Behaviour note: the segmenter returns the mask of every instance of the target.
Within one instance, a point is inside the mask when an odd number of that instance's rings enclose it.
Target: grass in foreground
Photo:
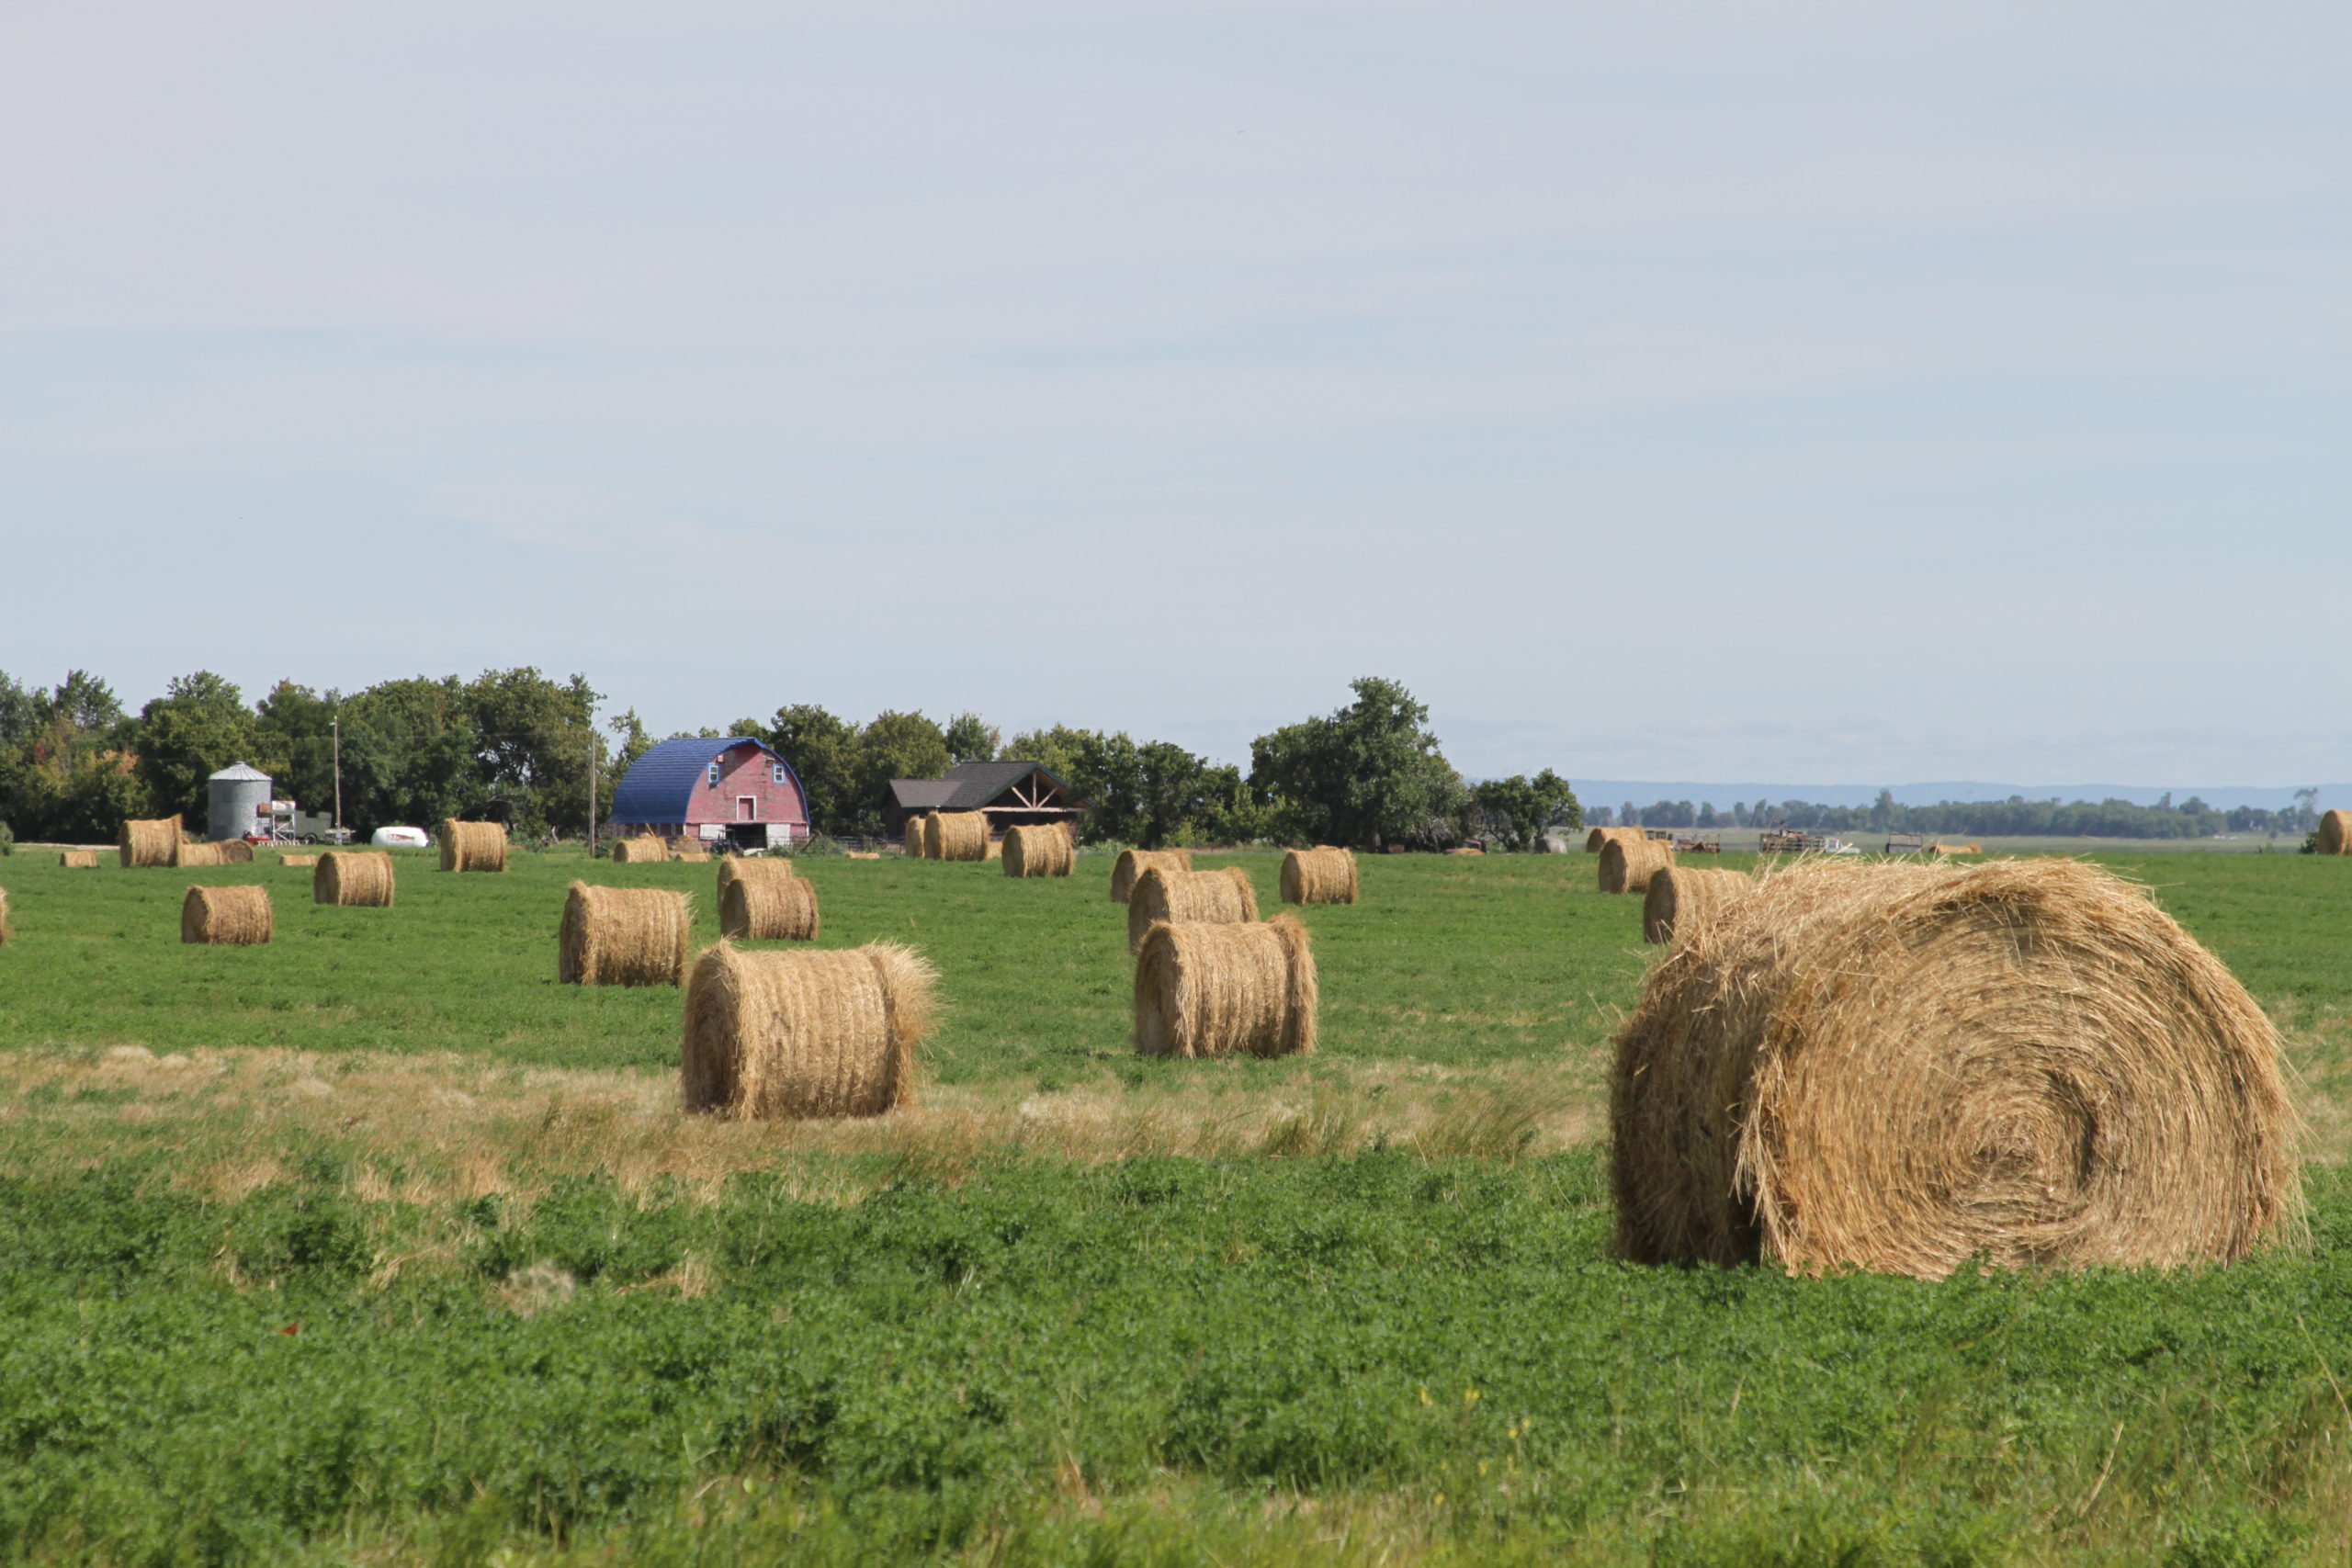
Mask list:
[[[0,1551],[17,1559],[106,1562],[2335,1562],[2352,1551],[2352,1189],[2315,1167],[2312,1246],[2222,1270],[1905,1280],[1626,1269],[1609,1260],[1597,1066],[1641,967],[1637,900],[1597,895],[1589,858],[1368,862],[1363,906],[1308,911],[1323,968],[1329,1055],[1306,1064],[1140,1064],[1126,1055],[1124,925],[1094,860],[1070,883],[1012,883],[990,866],[816,862],[829,947],[898,934],[940,963],[949,1009],[921,1111],[877,1122],[779,1128],[683,1118],[674,1106],[675,992],[583,992],[552,983],[555,914],[579,861],[522,855],[508,877],[445,877],[411,859],[393,911],[316,910],[297,872],[82,873],[2,860],[20,939],[1,952],[0,1305]],[[2311,1093],[2317,1152],[2338,1156],[2352,867],[2306,857],[2164,856],[2130,863],[2281,1020]],[[280,878],[278,943],[227,953],[176,943],[176,899],[187,882]],[[707,866],[595,867],[597,880],[705,888]],[[1274,862],[1243,856],[1271,908]]]

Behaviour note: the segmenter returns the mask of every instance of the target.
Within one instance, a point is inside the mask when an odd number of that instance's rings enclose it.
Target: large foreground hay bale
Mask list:
[[[927,839],[929,818],[927,814],[909,818],[905,825],[903,845],[904,853],[910,858],[926,858],[929,853]]]
[[[1065,877],[1072,874],[1075,852],[1069,829],[1062,824],[1041,826],[1015,826],[1006,830],[1001,852],[1005,873],[1010,877]]]
[[[897,944],[876,943],[848,951],[775,950],[747,952],[723,942],[707,951],[695,964],[687,991],[682,1058],[685,1108],[758,1119],[877,1115],[910,1103],[914,1088],[914,1052],[930,1023],[934,970],[917,953]]]
[[[1726,907],[1697,942],[1677,943],[1651,972],[1639,1009],[1618,1036],[1611,1097],[1619,1250],[1633,1261],[1772,1262],[1794,1273],[1852,1267],[1937,1279],[1978,1256],[1998,1265],[2177,1264],[2233,1259],[2300,1214],[2292,1115],[2272,1026],[2227,970],[2132,886],[2081,862],[2039,860],[1972,865],[1797,866],[1768,878]]]
[[[1152,851],[1130,849],[1122,852],[1115,861],[1111,884],[1111,897],[1114,902],[1127,903],[1136,881],[1145,870],[1153,869],[1189,872],[1192,868],[1192,852],[1188,849]]]
[[[813,883],[800,876],[738,877],[722,883],[719,903],[721,935],[731,940],[769,940],[814,941],[820,932],[819,901]]]
[[[71,850],[61,852],[59,863],[62,869],[96,869],[98,863],[98,852],[92,850]]]
[[[1668,943],[1690,928],[1713,919],[1729,901],[1752,888],[1753,880],[1739,871],[1668,866],[1654,871],[1648,881],[1643,913],[1645,942]]]
[[[508,840],[504,825],[494,822],[469,822],[447,818],[440,826],[440,866],[444,872],[503,872],[506,868]]]
[[[926,831],[926,852],[930,858],[966,862],[982,862],[989,858],[991,841],[985,812],[935,812],[928,820]]]
[[[1281,901],[1287,904],[1355,904],[1358,892],[1356,863],[1352,852],[1343,848],[1318,846],[1310,850],[1287,852],[1283,862],[1280,881]]]
[[[1603,845],[1600,854],[1598,874],[1600,891],[1606,893],[1645,892],[1654,873],[1676,864],[1673,851],[1665,843],[1645,840],[1615,839]]]
[[[272,908],[267,888],[258,886],[192,886],[187,891],[182,911],[181,932],[183,943],[216,945],[251,945],[269,942],[273,934]]]
[[[575,880],[569,888],[559,933],[559,981],[566,985],[677,986],[684,978],[690,936],[690,915],[686,895],[664,889],[597,886]]]
[[[182,838],[182,818],[176,814],[168,818],[153,819],[125,819],[119,836],[120,864],[127,868],[169,866]]]
[[[330,851],[319,855],[312,877],[315,904],[345,907],[389,908],[395,902],[395,866],[389,852]]]
[[[1161,922],[1208,923],[1241,923],[1257,921],[1258,910],[1254,889],[1246,871],[1239,867],[1197,872],[1153,868],[1144,871],[1127,901],[1128,941],[1131,953],[1139,953],[1152,925]]]
[[[177,843],[173,846],[170,863],[174,868],[197,868],[218,867],[227,863],[222,844],[211,841],[189,841]]]
[[[1135,1046],[1139,1054],[1157,1056],[1216,1057],[1241,1055],[1266,1057],[1311,1053],[1315,1047],[1318,1000],[1316,972],[1306,928],[1291,916],[1282,914],[1264,923],[1155,923],[1138,953],[1134,987]],[[1149,880],[1163,874],[1152,872],[1137,886],[1139,897]]]
[[[2337,855],[2352,854],[2352,811],[2331,809],[2321,816],[2317,830],[2317,853]]]
[[[656,836],[644,835],[616,840],[611,844],[610,858],[616,863],[665,863],[669,857],[668,848],[663,840]]]
[[[712,858],[704,842],[696,838],[682,836],[669,840],[667,847],[669,859],[682,863],[707,863]]]

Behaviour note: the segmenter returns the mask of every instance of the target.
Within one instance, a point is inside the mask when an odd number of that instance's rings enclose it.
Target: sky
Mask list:
[[[854,719],[887,707],[1121,729],[1244,762],[1252,735],[1342,704],[1360,674],[1403,681],[1472,777],[1553,767],[1571,777],[2313,782],[2352,775],[2338,693],[2352,539],[2352,6],[2314,5],[177,5],[14,0],[0,9],[0,671],[42,682],[91,668],[135,703],[186,670],[326,687],[526,664],[589,680],[662,733],[815,701]]]

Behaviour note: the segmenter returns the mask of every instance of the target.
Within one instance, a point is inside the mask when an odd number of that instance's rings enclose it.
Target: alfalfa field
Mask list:
[[[993,863],[812,859],[826,947],[902,940],[938,965],[943,1009],[914,1111],[877,1121],[776,1126],[678,1113],[679,993],[558,986],[554,929],[571,878],[692,891],[698,941],[715,938],[713,868],[517,852],[504,875],[447,875],[404,853],[390,909],[319,908],[301,870],[65,871],[28,849],[0,863],[13,927],[0,972],[0,1551],[15,1561],[111,1562],[1808,1563],[2342,1562],[2352,1543],[2352,1194],[2344,1188],[2352,863],[2268,854],[2110,857],[2229,964],[2285,1032],[2309,1129],[2310,1239],[2224,1269],[1792,1280],[1770,1269],[1634,1269],[1613,1261],[1604,1165],[1606,1046],[1643,974],[1638,898],[1598,894],[1592,857],[1364,857],[1361,904],[1305,909],[1321,972],[1322,1045],[1308,1060],[1171,1064],[1132,1055],[1124,915],[1094,855],[1069,880],[1012,881]],[[251,949],[183,947],[177,912],[191,881],[272,886],[276,940]],[[1275,909],[1276,856],[1239,863]]]

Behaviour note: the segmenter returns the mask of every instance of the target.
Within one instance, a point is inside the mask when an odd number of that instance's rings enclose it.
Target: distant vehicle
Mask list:
[[[429,847],[430,840],[424,829],[413,827],[395,826],[378,828],[372,834],[370,843],[376,846],[413,847],[422,848]]]
[[[1859,846],[1847,843],[1833,837],[1823,839],[1819,852],[1829,854],[1854,855],[1863,852]]]

